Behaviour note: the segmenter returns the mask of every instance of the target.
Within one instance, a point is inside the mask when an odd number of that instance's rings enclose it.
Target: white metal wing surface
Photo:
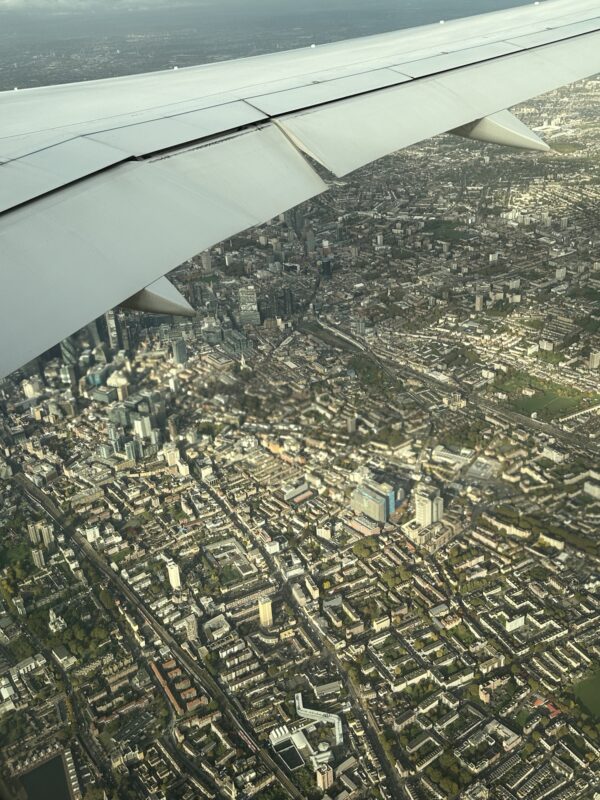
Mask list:
[[[531,97],[600,72],[600,11],[596,0],[550,0],[525,7],[319,47],[192,68],[0,94],[0,378],[101,314],[147,287],[184,260],[234,234],[264,221],[328,188],[303,155],[308,155],[339,177],[387,154],[446,131],[504,144],[547,150],[542,142],[504,110]],[[150,290],[138,307],[146,307],[154,294]]]

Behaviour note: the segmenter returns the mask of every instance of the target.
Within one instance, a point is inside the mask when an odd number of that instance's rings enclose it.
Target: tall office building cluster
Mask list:
[[[96,333],[93,337],[96,340],[95,345],[102,339],[108,344],[109,349],[116,352],[120,350],[129,351],[135,344],[137,340],[137,333],[139,329],[139,321],[132,315],[127,316],[122,312],[112,310],[105,313],[104,318],[95,321]]]
[[[161,429],[167,422],[164,397],[158,392],[144,390],[130,395],[121,402],[112,404],[108,412],[109,423],[107,429],[109,442],[101,446],[101,451],[108,457],[113,453],[124,453],[128,459],[136,461],[148,456],[156,455],[162,442],[162,434]]]
[[[297,307],[296,299],[293,291],[288,287],[284,287],[277,291],[272,293],[259,301],[258,306],[262,320],[281,318],[289,318],[295,311]]]
[[[444,511],[444,502],[437,488],[424,484],[420,484],[417,488],[414,495],[415,499],[415,516],[417,524],[421,527],[427,527],[442,520]]]
[[[386,483],[377,483],[369,481],[358,486],[351,496],[351,508],[357,514],[362,514],[379,523],[385,523],[394,511],[396,503],[396,493],[394,487]]]

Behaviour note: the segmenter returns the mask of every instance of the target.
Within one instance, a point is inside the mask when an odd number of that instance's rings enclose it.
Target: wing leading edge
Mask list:
[[[339,177],[383,156],[447,130],[479,140],[543,150],[545,145],[504,109],[537,95],[600,72],[600,20],[594,0],[550,0],[541,4],[398,33],[198,68],[0,94],[0,377],[6,375],[112,307],[129,299],[132,306],[182,309],[180,298],[168,297],[158,280],[168,271],[200,251],[312,197],[328,188],[303,156],[308,155]]]

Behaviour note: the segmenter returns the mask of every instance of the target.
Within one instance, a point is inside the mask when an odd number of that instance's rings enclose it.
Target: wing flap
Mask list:
[[[0,376],[8,373],[112,307],[159,279],[176,265],[229,236],[266,221],[277,214],[327,189],[325,184],[280,131],[272,125],[154,161],[127,163],[10,213],[0,231],[3,270],[0,318],[12,345],[0,348]]]
[[[102,143],[83,138],[77,138],[41,149],[17,160],[12,160],[0,165],[0,213],[14,207],[125,160],[128,156],[124,152]]]
[[[600,28],[600,17],[597,16],[587,20],[559,26],[552,26],[546,30],[529,33],[516,37],[511,37],[509,41],[513,44],[524,49],[535,47],[556,42],[574,37],[578,37],[584,34],[596,31]]]
[[[237,101],[157,119],[109,129],[90,134],[87,138],[118,148],[133,156],[142,156],[162,150],[179,146],[263,121],[268,121],[267,115],[243,101]]]
[[[379,158],[433,136],[494,114],[530,98],[600,71],[600,33],[593,33],[579,39],[567,40],[552,46],[510,55],[494,60],[406,83],[399,86],[299,113],[285,116],[277,121],[280,126],[301,149],[338,176],[343,176]]]

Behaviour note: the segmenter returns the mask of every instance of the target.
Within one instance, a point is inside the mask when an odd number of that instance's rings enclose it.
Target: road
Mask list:
[[[345,682],[353,701],[353,709],[364,729],[372,749],[376,755],[386,776],[393,797],[401,797],[403,783],[393,764],[389,760],[379,739],[378,726],[371,711],[357,689],[344,663],[335,650],[328,642],[322,639],[321,635],[317,632],[309,615],[304,613],[310,630],[305,630],[315,645],[323,648],[334,661],[339,671],[346,678]],[[290,591],[288,601],[293,602]]]
[[[400,365],[380,358],[364,341],[321,321],[316,321],[333,339],[337,335],[340,341],[340,347],[347,349],[349,345],[358,349],[373,360],[390,378],[410,377],[421,382],[429,388],[446,394],[450,391],[460,391],[467,402],[475,406],[481,413],[494,415],[500,419],[535,433],[543,433],[565,446],[577,449],[596,459],[600,456],[600,444],[593,443],[583,436],[565,431],[553,424],[534,419],[528,416],[511,411],[486,400],[476,393],[464,390],[458,385],[443,382],[404,364]]]
[[[332,646],[314,629],[312,621],[307,613],[305,617],[309,628],[304,627],[304,632],[308,635],[315,647],[322,651],[325,650],[335,662],[341,674],[345,676],[346,682],[354,701],[354,709],[364,728],[372,748],[376,754],[389,781],[389,785],[399,791],[401,787],[401,782],[398,775],[393,766],[389,761],[382,746],[377,733],[378,727],[371,713],[361,700],[356,688],[344,664]],[[271,574],[278,574],[281,582],[280,587],[283,591],[289,604],[293,607],[297,605],[292,595],[289,583],[278,570],[274,561],[268,553],[262,553],[270,565]],[[237,524],[251,537],[252,533],[245,523],[225,502],[223,498],[209,486],[212,496],[221,506],[222,510],[232,516]]]
[[[340,673],[345,676],[347,685],[354,701],[354,709],[364,728],[372,748],[379,760],[386,775],[390,787],[395,789],[393,796],[398,796],[402,785],[399,776],[394,767],[389,761],[378,737],[378,727],[372,714],[361,699],[357,690],[344,664],[333,647],[325,640],[315,628],[309,614],[303,613],[308,627],[303,627],[304,631],[318,650],[325,651],[335,662]],[[213,498],[220,506],[224,513],[228,514],[245,533],[248,537],[253,538],[252,532],[248,525],[243,521],[219,493],[214,490],[211,486],[207,486],[208,490]],[[269,565],[271,575],[278,575],[281,589],[291,607],[298,607],[292,595],[290,585],[278,569],[271,555],[261,547],[264,557]]]
[[[232,701],[224,692],[208,671],[200,666],[143,604],[139,598],[121,578],[118,574],[114,572],[102,556],[98,554],[82,535],[75,531],[64,529],[62,522],[62,516],[56,505],[22,474],[15,477],[30,497],[44,508],[60,530],[65,534],[112,585],[121,596],[125,597],[145,620],[164,643],[168,645],[179,662],[184,666],[200,685],[204,686],[218,704],[221,711],[241,737],[246,742],[267,768],[278,780],[292,798],[302,800],[302,795],[266,750],[255,739],[252,733],[239,718],[239,712]]]

